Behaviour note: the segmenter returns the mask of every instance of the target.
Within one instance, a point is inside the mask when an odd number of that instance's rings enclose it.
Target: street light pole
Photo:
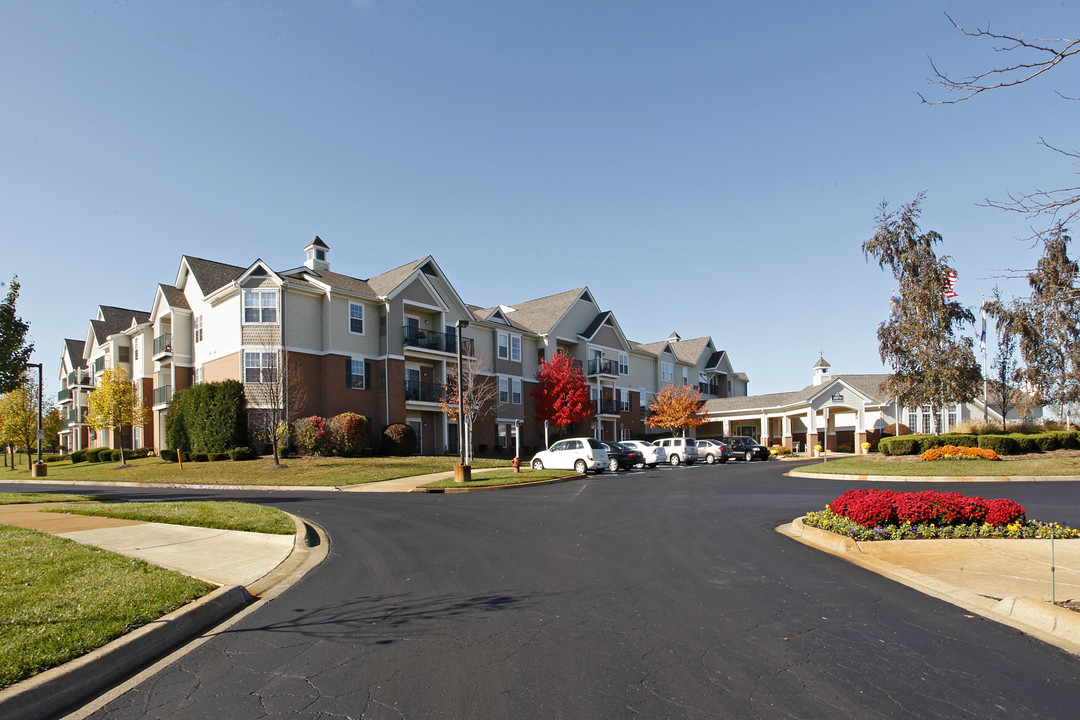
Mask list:
[[[458,422],[459,463],[455,468],[454,478],[457,483],[471,479],[470,469],[466,462],[464,425],[465,419],[463,400],[464,369],[463,364],[463,347],[462,330],[470,324],[465,320],[459,320],[455,322],[457,353],[457,384]]]
[[[32,470],[32,477],[44,476],[47,472],[42,460],[42,443],[43,439],[42,422],[43,391],[42,387],[43,377],[43,367],[42,363],[26,363],[26,367],[36,367],[38,372],[38,381],[37,385],[38,397],[38,408],[36,433],[37,445],[37,458],[35,466]]]

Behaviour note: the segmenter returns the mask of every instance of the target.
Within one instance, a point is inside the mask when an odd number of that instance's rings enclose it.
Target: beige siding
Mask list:
[[[395,300],[403,301],[406,300],[426,305],[438,307],[440,303],[439,301],[424,284],[422,280],[416,277],[409,285],[404,288],[395,296]]]
[[[193,353],[193,341],[192,314],[177,312],[172,315],[172,345],[174,356],[181,360],[186,364],[190,363]]]
[[[521,371],[523,376],[527,379],[534,378],[539,367],[538,356],[538,349],[541,345],[539,341],[535,337],[527,336],[522,337],[522,364]]]
[[[227,299],[212,306],[200,302],[192,304],[193,312],[203,314],[203,341],[198,344],[198,357],[200,363],[238,350],[241,344],[242,332],[242,301],[240,293],[236,293]]]
[[[285,319],[286,344],[291,348],[299,348],[320,353],[324,349],[322,317],[323,313],[324,297],[298,292],[288,292],[285,301],[286,314]]]
[[[554,334],[560,337],[575,339],[579,333],[585,330],[595,318],[598,311],[595,305],[580,299],[570,309],[562,321],[554,329]]]
[[[280,325],[260,324],[249,324],[242,326],[241,338],[243,347],[275,347],[281,344]]]
[[[368,357],[380,355],[380,342],[378,325],[379,319],[379,306],[339,296],[332,296],[329,321],[330,327],[331,352],[349,355],[362,355]],[[349,302],[361,304],[364,308],[364,331],[363,335],[350,332],[349,315]],[[400,342],[401,330],[398,326],[397,333]]]
[[[616,331],[611,326],[603,326],[594,336],[591,344],[605,348],[610,348],[612,352],[605,351],[605,357],[611,356],[617,359],[617,354],[612,354],[619,351],[623,345]]]

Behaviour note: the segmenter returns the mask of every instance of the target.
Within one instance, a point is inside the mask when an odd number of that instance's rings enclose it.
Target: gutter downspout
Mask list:
[[[390,399],[389,396],[389,357],[390,325],[391,319],[390,315],[391,309],[389,301],[385,299],[384,304],[386,315],[386,335],[384,365],[384,383],[385,405],[385,423],[389,426]]]

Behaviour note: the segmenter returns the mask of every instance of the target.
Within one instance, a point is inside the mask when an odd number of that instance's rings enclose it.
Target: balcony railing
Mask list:
[[[72,391],[70,388],[66,388],[59,391],[57,395],[57,399],[59,403],[63,403],[72,399]]]
[[[94,373],[98,373],[102,372],[105,368],[105,360],[104,356],[97,358],[94,362],[93,367]]]
[[[406,401],[428,402],[439,402],[443,396],[443,389],[441,384],[432,382],[412,381],[405,381],[405,397]]]
[[[405,346],[450,353],[457,353],[456,334],[433,331],[406,325],[408,326],[403,326],[403,341]],[[472,340],[468,338],[462,338],[462,352],[466,355],[472,355]]]
[[[699,391],[703,394],[710,395],[719,395],[719,384],[708,384],[699,382],[698,387]]]
[[[596,358],[588,360],[587,371],[587,375],[591,376],[596,375],[618,375],[618,362],[612,359]]]
[[[167,385],[159,387],[153,389],[153,402],[154,406],[167,404],[171,400],[172,390],[171,385]]]
[[[80,370],[78,371],[73,371],[68,374],[68,383],[69,387],[80,386],[92,386],[92,375],[87,371]],[[102,360],[102,369],[103,367],[103,358]]]
[[[614,415],[619,413],[619,407],[618,402],[612,399],[601,399],[596,402],[596,413],[599,415]]]
[[[162,354],[172,352],[171,341],[171,333],[164,333],[154,338],[153,345],[153,352],[155,356]]]

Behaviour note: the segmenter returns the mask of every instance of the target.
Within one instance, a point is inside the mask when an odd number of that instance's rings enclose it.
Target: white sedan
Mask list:
[[[644,458],[644,464],[651,468],[655,468],[658,464],[667,462],[667,455],[666,450],[650,442],[638,440],[628,440],[621,443],[641,452]]]

